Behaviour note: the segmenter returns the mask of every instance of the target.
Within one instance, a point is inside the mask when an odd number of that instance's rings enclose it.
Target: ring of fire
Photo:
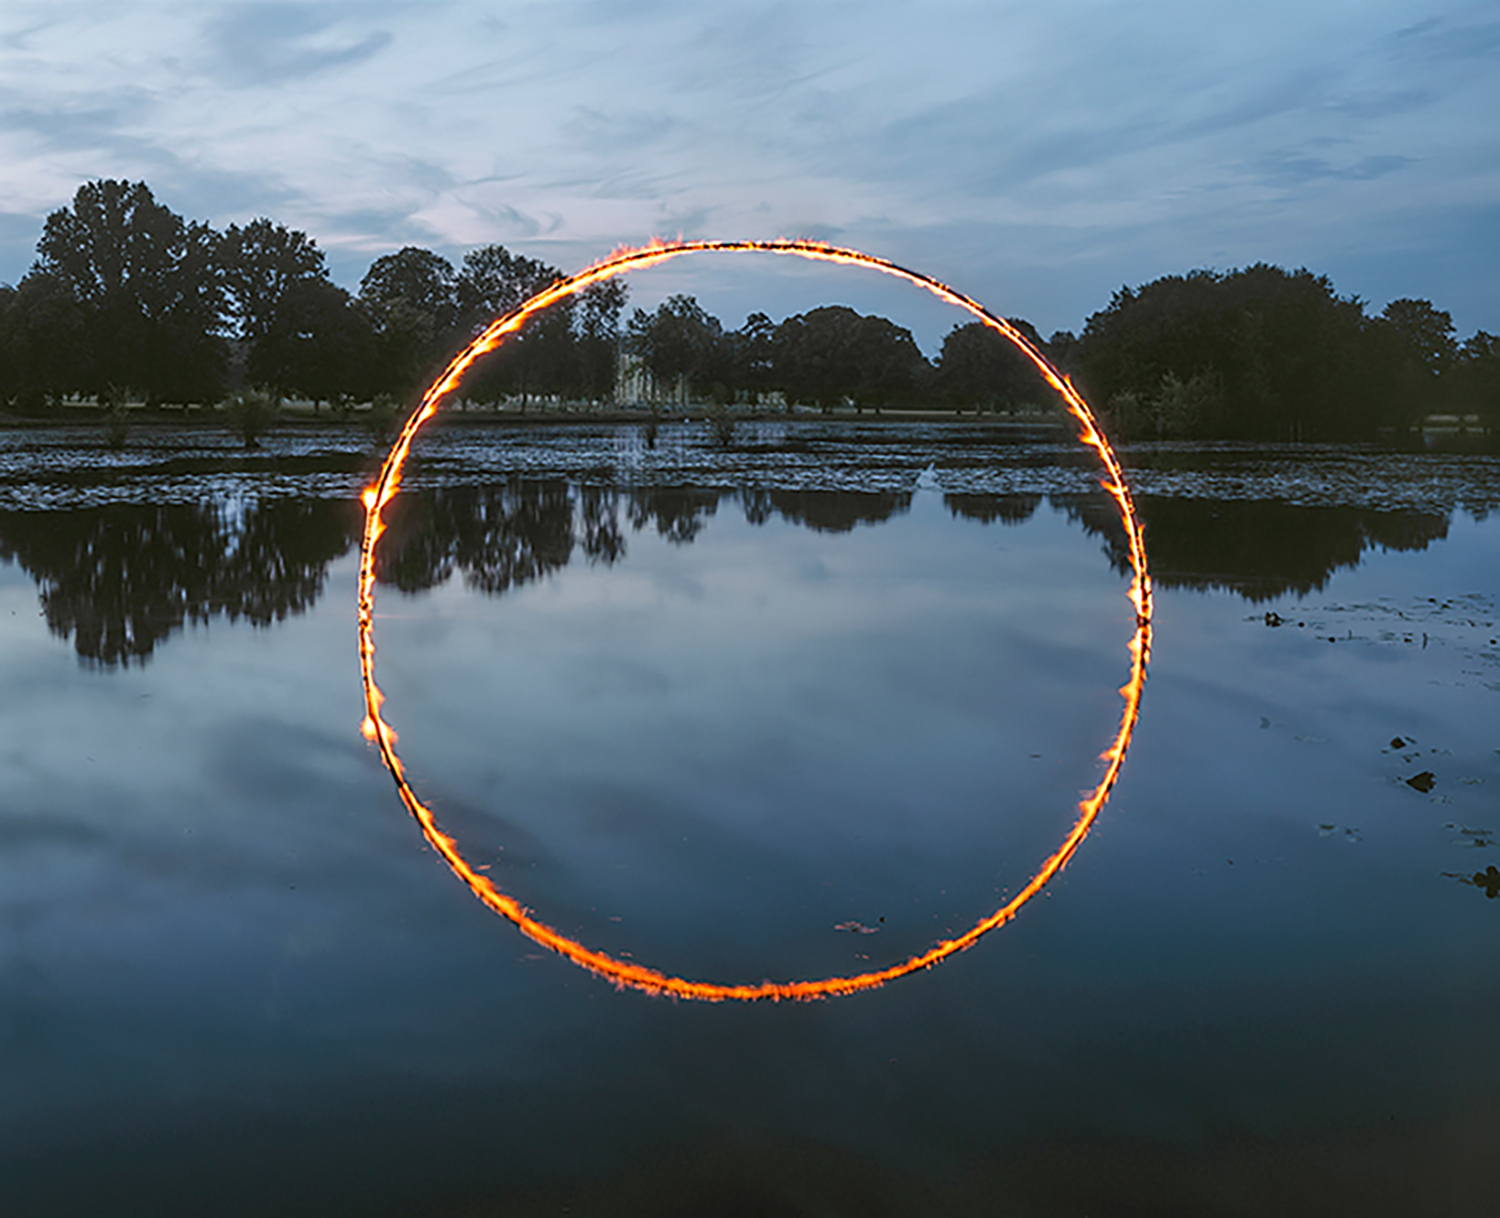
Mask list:
[[[931,277],[859,251],[803,240],[767,241],[678,241],[625,250],[549,287],[493,323],[452,360],[419,400],[392,446],[374,483],[362,493],[365,514],[358,580],[358,635],[365,709],[362,734],[377,747],[403,801],[429,843],[483,904],[515,924],[530,939],[622,987],[704,1001],[809,1000],[866,990],[925,969],[973,945],[988,932],[1011,920],[1072,858],[1103,809],[1118,776],[1139,715],[1151,645],[1152,591],[1142,530],[1121,465],[1084,398],[1022,333],[975,301]],[[474,362],[503,343],[537,313],[597,282],[688,254],[762,252],[869,268],[904,280],[965,311],[1013,343],[1061,397],[1079,427],[1078,440],[1094,451],[1104,468],[1100,483],[1114,500],[1127,536],[1132,574],[1129,596],[1135,611],[1135,630],[1130,642],[1130,676],[1120,691],[1124,703],[1116,736],[1102,754],[1103,772],[1096,786],[1079,802],[1079,817],[1058,848],[1010,900],[964,932],[896,964],[863,973],[804,981],[727,984],[679,977],[594,950],[533,917],[529,910],[470,865],[408,782],[395,747],[397,735],[381,716],[383,697],[374,677],[374,590],[377,547],[385,527],[381,513],[398,489],[413,439]]]

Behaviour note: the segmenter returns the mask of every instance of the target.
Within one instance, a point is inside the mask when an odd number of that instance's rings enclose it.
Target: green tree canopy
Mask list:
[[[455,284],[458,305],[467,327],[476,332],[495,319],[512,311],[545,288],[564,277],[559,269],[532,258],[511,253],[502,245],[492,244],[467,252]]]
[[[1106,309],[1089,317],[1076,353],[1092,400],[1114,413],[1116,426],[1127,433],[1154,434],[1170,420],[1167,434],[1256,438],[1354,438],[1371,435],[1380,427],[1405,427],[1422,409],[1397,389],[1391,369],[1399,360],[1399,339],[1391,325],[1368,318],[1357,298],[1337,296],[1329,280],[1304,269],[1292,272],[1262,263],[1227,273],[1204,271],[1164,277],[1136,289],[1120,288]]]
[[[50,276],[81,308],[89,334],[86,364],[77,370],[70,388],[96,392],[127,385],[143,389],[153,398],[183,401],[214,396],[222,381],[225,353],[219,335],[226,302],[217,259],[218,236],[206,224],[190,223],[157,202],[144,182],[101,180],[81,185],[70,207],[50,214],[39,242],[36,270]]]
[[[231,224],[223,234],[218,245],[219,263],[227,299],[228,314],[235,336],[254,343],[261,340],[275,328],[288,295],[299,285],[327,280],[324,255],[307,235],[261,217],[242,227]]]
[[[396,253],[376,259],[361,281],[360,302],[369,320],[373,347],[372,388],[400,396],[412,392],[456,342],[454,331],[458,316],[457,280],[452,265],[438,253],[409,245]]]
[[[1018,351],[1012,342],[984,323],[974,322],[955,327],[945,338],[938,362],[938,387],[943,398],[952,406],[977,405],[992,408],[1044,403],[1052,399],[1052,393],[1029,360]],[[1045,346],[1033,327],[1022,319],[1010,319],[1039,349]]]
[[[626,339],[627,350],[638,358],[660,387],[674,389],[682,396],[707,388],[722,354],[723,330],[720,321],[706,312],[693,296],[675,295],[662,302],[652,314],[636,308],[628,324]]]
[[[442,334],[457,322],[458,305],[457,278],[450,262],[434,252],[420,247],[408,246],[395,253],[377,258],[361,280],[360,295],[362,300],[376,304],[390,304],[398,300],[430,319],[435,331]]]
[[[785,319],[775,330],[775,379],[791,400],[814,403],[827,409],[849,399],[857,404],[881,406],[913,401],[930,382],[932,370],[909,331],[881,317],[862,315],[845,306],[827,306]]]

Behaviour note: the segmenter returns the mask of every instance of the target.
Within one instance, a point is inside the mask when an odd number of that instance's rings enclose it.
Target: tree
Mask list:
[[[219,242],[219,262],[227,298],[228,312],[236,336],[254,343],[265,337],[275,326],[288,293],[299,284],[327,280],[324,255],[307,235],[260,217],[242,228],[231,224]]]
[[[1425,300],[1402,298],[1390,302],[1380,315],[1386,331],[1387,360],[1392,384],[1396,385],[1415,417],[1424,416],[1446,406],[1444,380],[1453,367],[1458,351],[1451,316]]]
[[[937,383],[942,396],[950,405],[1010,409],[1023,404],[1039,404],[1050,400],[1050,392],[1033,365],[1017,349],[1011,341],[984,323],[975,322],[955,327],[945,338],[938,362]],[[1033,326],[1019,319],[1011,320],[1040,349],[1043,345]]]
[[[457,301],[466,326],[476,333],[494,320],[512,311],[544,289],[564,277],[561,271],[538,260],[511,253],[501,245],[492,244],[469,252],[464,256],[462,269],[456,280]]]
[[[812,402],[826,410],[851,399],[857,406],[881,406],[916,400],[933,373],[909,332],[880,317],[862,315],[845,306],[828,306],[786,319],[777,327],[774,340],[776,381],[791,400]]]
[[[522,332],[513,335],[471,375],[471,392],[481,396],[521,395],[523,406],[531,392],[569,392],[580,377],[574,359],[572,332],[576,301],[569,297],[530,321]],[[564,276],[560,270],[541,261],[512,253],[501,245],[493,244],[466,253],[456,283],[462,325],[466,334],[475,335],[495,320],[509,313]]]
[[[627,299],[626,285],[621,280],[613,279],[586,288],[579,296],[575,319],[579,366],[579,385],[585,397],[596,402],[613,400],[618,376],[620,341],[620,318]]]
[[[1452,364],[1458,352],[1451,315],[1447,311],[1438,310],[1427,300],[1403,298],[1391,301],[1381,315],[1392,327],[1413,357],[1435,378]]]
[[[1259,264],[1227,273],[1200,270],[1117,291],[1107,308],[1089,318],[1075,354],[1090,398],[1115,414],[1114,425],[1129,434],[1133,416],[1137,431],[1152,436],[1167,415],[1177,419],[1187,435],[1261,439],[1361,438],[1409,424],[1412,404],[1401,395],[1389,371],[1396,335],[1390,323],[1367,317],[1358,299],[1338,296],[1326,277]],[[1195,406],[1185,414],[1174,409],[1190,400]]]
[[[451,264],[437,253],[419,247],[407,246],[396,253],[377,258],[361,281],[360,298],[369,302],[388,303],[398,300],[430,318],[437,333],[443,333],[455,325],[458,309],[457,278]]]
[[[723,329],[718,319],[706,313],[692,296],[674,295],[661,304],[653,314],[636,308],[628,325],[626,340],[627,349],[640,360],[659,388],[666,387],[685,404],[690,395],[713,383],[712,375],[722,362]]]
[[[369,385],[373,393],[404,397],[415,390],[427,377],[444,346],[431,317],[412,306],[403,298],[397,297],[387,301],[360,301],[359,305],[371,338]]]
[[[1500,426],[1500,338],[1481,330],[1465,341],[1459,350],[1453,371],[1454,395],[1460,411],[1479,413],[1483,424],[1492,430]]]
[[[756,312],[748,315],[745,324],[731,336],[734,347],[735,379],[736,387],[746,390],[756,398],[774,388],[776,326],[765,313]]]
[[[219,333],[224,311],[224,295],[217,262],[217,235],[207,225],[187,222],[156,201],[146,184],[102,179],[79,187],[71,207],[50,214],[38,245],[37,270],[54,278],[83,311],[89,332],[88,363],[75,371],[70,388],[97,393],[126,384],[144,390],[151,400],[201,400],[216,395],[224,377],[225,349]]]
[[[78,371],[86,365],[88,354],[87,320],[83,309],[65,285],[50,273],[33,270],[14,289],[4,288],[0,308],[0,400],[11,401],[26,414],[80,386]]]
[[[375,260],[361,282],[360,301],[369,322],[374,348],[372,365],[374,389],[402,397],[413,390],[451,346],[458,310],[455,273],[449,261],[428,250],[410,246]]]
[[[374,338],[368,314],[356,307],[347,291],[322,278],[309,278],[291,282],[282,297],[268,331],[258,341],[250,354],[249,369],[252,379],[296,392],[317,404],[375,392],[371,369],[374,352]]]

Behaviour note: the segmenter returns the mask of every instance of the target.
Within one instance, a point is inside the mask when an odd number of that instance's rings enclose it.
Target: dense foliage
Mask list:
[[[433,251],[411,246],[374,260],[354,296],[329,280],[323,253],[309,236],[263,218],[220,231],[181,218],[156,201],[146,184],[101,180],[80,186],[70,206],[47,217],[33,267],[14,288],[0,284],[0,405],[29,414],[69,397],[91,399],[106,407],[140,399],[154,405],[243,399],[246,391],[334,404],[407,398],[483,326],[561,277],[559,269],[494,244],[467,252],[459,269]],[[1481,331],[1459,344],[1450,316],[1424,300],[1393,300],[1378,317],[1313,273],[1260,264],[1227,273],[1197,271],[1120,289],[1077,337],[1063,331],[1045,343],[1024,320],[1011,321],[1081,383],[1116,432],[1135,438],[1357,439],[1404,429],[1439,411],[1500,423],[1500,339]],[[1053,398],[1033,369],[1004,338],[978,322],[954,327],[934,362],[925,358],[908,331],[883,318],[832,305],[776,321],[758,312],[730,331],[689,296],[675,296],[622,322],[627,289],[612,280],[551,308],[471,374],[464,391],[477,400],[610,402],[622,397],[659,403],[783,401],[824,408],[1045,409]]]
[[[1117,430],[1132,436],[1279,439],[1364,438],[1385,430],[1403,431],[1434,412],[1479,413],[1493,426],[1498,406],[1496,340],[1482,331],[1459,347],[1450,315],[1424,300],[1393,300],[1378,317],[1369,316],[1356,298],[1337,296],[1326,277],[1258,264],[1229,273],[1198,271],[1118,291],[1106,309],[1090,317],[1073,354],[1090,396],[1108,411]]]

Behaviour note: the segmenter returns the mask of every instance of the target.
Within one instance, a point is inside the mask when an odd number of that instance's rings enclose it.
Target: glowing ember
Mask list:
[[[975,944],[985,934],[1011,920],[1073,857],[1105,805],[1119,773],[1138,717],[1150,654],[1152,595],[1142,531],[1119,461],[1081,395],[1018,330],[971,299],[928,276],[854,250],[798,240],[758,242],[700,241],[661,243],[619,251],[607,259],[553,285],[492,324],[455,357],[424,394],[394,442],[377,479],[361,496],[366,510],[359,574],[358,630],[366,715],[361,732],[377,746],[404,802],[432,846],[484,904],[513,923],[531,939],[623,987],[699,1000],[807,1000],[871,989],[928,967]],[[700,252],[786,254],[818,261],[865,267],[903,279],[968,312],[1015,344],[1063,399],[1079,427],[1079,440],[1094,451],[1103,465],[1102,485],[1115,501],[1128,538],[1133,577],[1129,593],[1137,622],[1130,643],[1130,677],[1120,691],[1124,704],[1117,733],[1100,758],[1106,764],[1097,785],[1079,804],[1079,818],[1057,849],[1013,898],[963,933],[889,967],[858,974],[803,981],[726,984],[677,977],[588,948],[542,922],[470,864],[411,787],[395,749],[396,735],[380,714],[383,696],[375,681],[373,620],[376,549],[385,528],[381,511],[396,493],[414,437],[471,365],[517,331],[535,314],[597,282],[681,256]]]

